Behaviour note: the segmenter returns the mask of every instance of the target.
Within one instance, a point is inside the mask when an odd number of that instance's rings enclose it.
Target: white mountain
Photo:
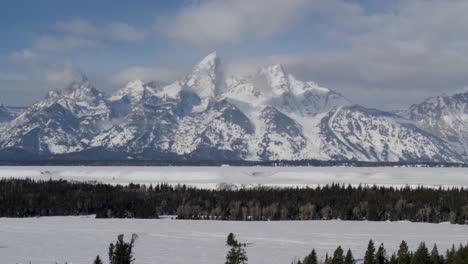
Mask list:
[[[64,91],[53,91],[44,99],[31,106],[23,113],[3,126],[0,135],[0,149],[9,153],[21,152],[46,157],[53,155],[73,154],[90,159],[101,159],[110,155],[125,158],[177,159],[181,158],[229,160],[241,159],[258,160],[292,160],[305,159],[379,161],[421,161],[460,162],[462,158],[446,140],[415,126],[412,122],[394,114],[352,105],[346,98],[334,91],[309,81],[305,82],[286,72],[280,64],[267,66],[248,76],[224,76],[217,53],[212,53],[200,61],[186,77],[168,84],[147,83],[137,80],[131,82],[107,98],[94,88],[86,78],[74,83]]]
[[[414,120],[419,127],[426,130],[447,141],[455,151],[467,159],[468,157],[468,91],[450,96],[439,96],[430,98],[419,104],[412,105],[410,108],[403,112],[403,115],[409,119]]]
[[[1,149],[14,148],[37,154],[60,154],[81,151],[87,147],[88,140],[100,132],[100,126],[101,122],[108,119],[110,115],[110,110],[105,99],[101,93],[94,88],[85,77],[81,81],[72,83],[67,89],[60,91],[53,91],[49,92],[46,98],[34,104],[2,128],[0,135],[0,145]]]

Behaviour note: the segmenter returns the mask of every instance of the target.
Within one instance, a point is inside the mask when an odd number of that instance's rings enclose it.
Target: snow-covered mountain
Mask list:
[[[449,143],[454,150],[466,159],[468,158],[468,92],[460,93],[450,96],[439,96],[430,98],[419,104],[412,105],[409,109],[403,111],[402,115],[416,122],[419,127],[428,131],[436,135]]]
[[[64,91],[51,91],[47,97],[28,108],[21,114],[0,128],[0,148],[3,152],[12,153],[20,152],[44,156],[86,153],[86,158],[103,158],[107,155],[115,155],[122,158],[140,158],[169,159],[186,158],[225,160],[246,159],[250,160],[303,159],[381,161],[419,161],[458,162],[462,161],[461,153],[454,150],[447,140],[414,125],[412,121],[397,115],[353,105],[339,93],[310,81],[302,81],[285,71],[281,65],[269,65],[247,76],[226,76],[222,70],[220,58],[213,52],[196,64],[187,76],[168,84],[150,83],[135,80],[109,96],[104,96],[85,78],[73,83]]]
[[[338,107],[328,113],[321,121],[321,133],[325,148],[323,150],[332,159],[346,159],[388,161],[408,160],[410,161],[441,162],[446,161],[453,162],[460,161],[461,157],[454,152],[447,143],[433,135],[417,127],[411,122],[396,115],[378,110],[365,108],[361,106],[352,106],[348,107]]]
[[[109,119],[111,110],[108,106],[107,101],[99,91],[95,89],[87,79],[83,78],[81,81],[72,83],[67,89],[60,91],[50,91],[44,99],[34,104],[2,128],[0,135],[0,147],[3,149],[15,148],[36,154],[61,154],[82,151],[87,147],[87,142],[94,136],[100,132],[102,122]]]

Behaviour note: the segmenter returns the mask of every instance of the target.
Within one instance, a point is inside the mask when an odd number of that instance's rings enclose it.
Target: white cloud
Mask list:
[[[122,70],[114,74],[111,78],[111,82],[117,85],[121,85],[134,80],[141,80],[146,82],[153,81],[160,81],[167,82],[172,81],[179,76],[179,72],[170,69],[162,68],[154,68],[137,66],[133,66]]]
[[[172,38],[211,49],[218,45],[224,48],[233,43],[241,44],[234,55],[258,38],[265,38],[298,27],[317,27],[328,34],[329,40],[318,39],[322,43],[339,43],[337,49],[317,50],[303,51],[299,54],[278,54],[270,57],[256,58],[251,56],[247,59],[238,59],[231,64],[229,70],[236,73],[247,73],[264,64],[273,63],[284,63],[287,69],[303,79],[314,80],[325,86],[336,89],[360,104],[387,109],[404,106],[434,95],[457,92],[468,84],[468,17],[465,13],[468,8],[468,0],[392,0],[388,6],[376,13],[365,11],[358,1],[329,0],[202,0],[197,3],[177,10],[175,15],[158,19],[157,29]],[[98,26],[78,20],[57,23],[61,36],[44,36],[38,39],[35,46],[15,53],[16,58],[33,58],[41,55],[41,51],[66,50],[96,46],[108,40],[131,41],[143,40],[147,36],[146,32],[124,23],[104,24]],[[153,80],[173,80],[178,74],[163,68],[131,67],[112,75],[113,82],[120,84],[134,79]],[[99,34],[93,33],[93,27],[98,29]],[[289,42],[301,41],[300,37]]]
[[[132,26],[126,23],[120,22],[114,22],[109,25],[109,27],[110,35],[112,39],[120,41],[133,42],[140,41],[145,39],[147,35],[144,31],[139,31]]]
[[[22,61],[34,59],[37,55],[36,54],[33,50],[29,49],[22,49],[24,50],[17,51],[12,53],[11,56],[15,61]]]
[[[139,31],[127,23],[119,22],[110,23],[106,25],[98,26],[88,20],[80,19],[75,19],[67,21],[60,21],[55,24],[55,28],[60,31],[55,34],[40,35],[34,39],[31,48],[26,49],[14,53],[17,58],[24,57],[24,58],[39,52],[70,51],[85,48],[103,47],[106,41],[110,39],[116,41],[134,42],[144,40],[147,35],[144,31]]]
[[[173,38],[199,45],[212,44],[224,44],[238,41],[247,35],[255,37],[261,37],[270,35],[285,30],[303,16],[303,8],[308,6],[309,0],[291,0],[287,1],[281,0],[205,0],[188,7],[181,8],[174,16],[160,18],[157,22],[156,26],[158,30]]]
[[[92,47],[97,47],[101,46],[100,42],[97,40],[79,36],[72,35],[58,36],[51,36],[47,35],[45,36],[41,36],[35,39],[33,45],[33,49],[44,51],[69,51],[81,48]]]
[[[97,34],[99,30],[95,24],[87,20],[77,18],[79,19],[74,19],[67,21],[59,21],[56,23],[56,27],[67,34],[76,35],[93,35]]]
[[[445,1],[429,0],[410,0],[398,2],[384,13],[365,14],[360,8],[341,1],[335,1],[327,7],[322,5],[325,30],[330,33],[330,41],[338,41],[344,48],[334,50],[305,52],[301,54],[280,54],[264,58],[250,58],[236,62],[233,68],[242,69],[263,63],[283,63],[289,71],[297,74],[303,79],[313,80],[341,92],[357,103],[373,107],[388,109],[403,107],[443,93],[451,94],[457,92],[468,85],[468,22],[468,18],[465,14],[468,9],[468,2],[464,0],[449,0]]]
[[[62,89],[67,86],[72,82],[77,80],[81,80],[82,76],[81,71],[76,68],[72,63],[69,62],[61,64],[50,64],[42,70],[45,77],[45,80],[50,90],[51,89]]]

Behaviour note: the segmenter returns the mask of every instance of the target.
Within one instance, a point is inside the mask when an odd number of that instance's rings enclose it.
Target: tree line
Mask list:
[[[433,223],[446,222],[461,224],[466,224],[468,219],[468,190],[462,188],[438,189],[420,187],[416,188],[405,187],[401,188],[369,186],[354,187],[336,184],[326,185],[313,188],[288,188],[258,187],[234,189],[225,186],[216,190],[199,189],[183,185],[171,186],[166,184],[150,185],[129,184],[125,186],[96,183],[69,182],[62,180],[35,181],[28,179],[1,179],[0,184],[0,217],[16,217],[86,215],[94,214],[99,218],[157,218],[161,215],[174,215],[179,219],[233,220],[256,221],[281,220],[328,220],[333,219],[354,220],[389,221],[407,220],[415,222],[429,222]]]
[[[434,244],[430,252],[425,243],[422,241],[416,251],[410,251],[407,243],[403,240],[400,245],[398,250],[389,256],[382,242],[377,249],[373,240],[370,240],[364,254],[364,258],[359,260],[355,259],[350,248],[345,254],[342,247],[339,245],[331,256],[326,253],[325,257],[319,259],[314,248],[313,250],[301,260],[294,260],[290,264],[354,264],[358,263],[369,264],[464,264],[468,263],[468,245],[460,245],[457,249],[454,244],[451,249],[447,249],[445,254],[440,254],[436,244]],[[115,244],[111,242],[108,251],[109,264],[131,264],[135,262],[135,258],[133,251],[137,235],[133,234],[130,242],[124,242],[123,235],[119,235]],[[228,251],[225,258],[225,264],[248,264],[248,259],[246,249],[246,244],[239,241],[232,232],[227,237],[226,244]],[[93,263],[96,264],[104,264],[98,254]]]
[[[468,167],[468,163],[434,162],[414,162],[408,161],[390,162],[386,161],[376,162],[345,160],[316,160],[312,159],[292,160],[262,160],[258,161],[244,160],[211,160],[201,159],[191,156],[185,156],[173,157],[170,159],[145,159],[140,157],[128,158],[128,154],[116,155],[119,157],[111,158],[115,156],[107,152],[96,155],[88,153],[82,153],[62,154],[57,156],[43,157],[32,154],[15,156],[15,154],[9,152],[3,153],[0,149],[0,166],[157,166],[188,166],[192,167],[205,166],[256,166],[277,167],[275,166],[286,167],[304,166],[313,167],[334,167],[338,166],[351,167]]]
[[[457,249],[454,244],[451,249],[447,249],[445,254],[440,254],[436,244],[434,244],[432,249],[430,252],[429,250],[424,242],[421,242],[417,250],[413,252],[409,250],[408,244],[403,240],[400,245],[398,250],[389,256],[385,248],[383,243],[377,247],[371,239],[368,244],[367,249],[362,260],[356,261],[350,248],[345,254],[342,246],[338,246],[331,257],[327,253],[324,259],[319,260],[314,249],[302,260],[293,261],[293,264],[354,264],[358,262],[366,264],[453,264],[463,264],[468,263],[468,245],[460,245]]]

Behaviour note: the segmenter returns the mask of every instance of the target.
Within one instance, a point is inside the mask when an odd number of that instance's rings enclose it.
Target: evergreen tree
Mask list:
[[[226,260],[225,264],[246,264],[248,260],[246,252],[243,244],[237,241],[234,235],[235,234],[230,233],[228,236],[227,241],[227,245],[231,247],[226,256]]]
[[[366,249],[364,260],[364,264],[375,264],[375,246],[373,241],[371,239],[368,244],[367,251]]]
[[[233,233],[229,233],[229,235],[228,235],[226,243],[227,245],[232,247],[233,246],[237,245],[238,243],[234,234]]]
[[[344,262],[344,264],[355,264],[355,260],[352,253],[351,249],[348,249]]]
[[[240,245],[236,246],[233,246],[229,251],[226,257],[226,261],[225,264],[246,264],[248,260],[245,249]]]
[[[449,263],[453,263],[454,257],[456,252],[455,247],[455,245],[452,245],[452,248],[449,250],[447,250],[446,255],[446,262]]]
[[[442,256],[440,256],[439,252],[436,244],[434,244],[434,246],[431,252],[431,254],[430,256],[432,264],[443,264]]]
[[[388,264],[387,256],[386,255],[386,251],[383,243],[381,243],[378,249],[376,254],[375,255],[375,264]]]
[[[395,253],[393,254],[392,255],[389,262],[391,264],[398,264],[398,260],[396,255]]]
[[[410,264],[411,262],[411,256],[408,247],[407,243],[403,240],[400,245],[399,249],[397,253],[397,263],[400,264]]]
[[[114,244],[111,243],[109,246],[109,263],[112,264],[129,264],[134,263],[135,258],[134,257],[133,252],[134,244],[137,238],[137,234],[133,234],[130,242],[125,242],[124,239],[124,235],[119,235],[116,243]]]
[[[318,262],[316,252],[314,248],[309,255],[305,257],[302,263],[305,264],[318,264]]]
[[[342,246],[338,246],[334,253],[333,257],[331,261],[332,264],[344,264],[344,253],[342,248],[340,247]]]
[[[468,245],[464,247],[461,244],[458,250],[457,249],[453,257],[453,264],[464,264],[468,263]]]
[[[431,262],[431,261],[428,250],[424,242],[422,242],[414,254],[411,261],[411,264],[430,264]]]
[[[99,254],[94,261],[93,264],[103,264],[102,260],[100,259]]]

